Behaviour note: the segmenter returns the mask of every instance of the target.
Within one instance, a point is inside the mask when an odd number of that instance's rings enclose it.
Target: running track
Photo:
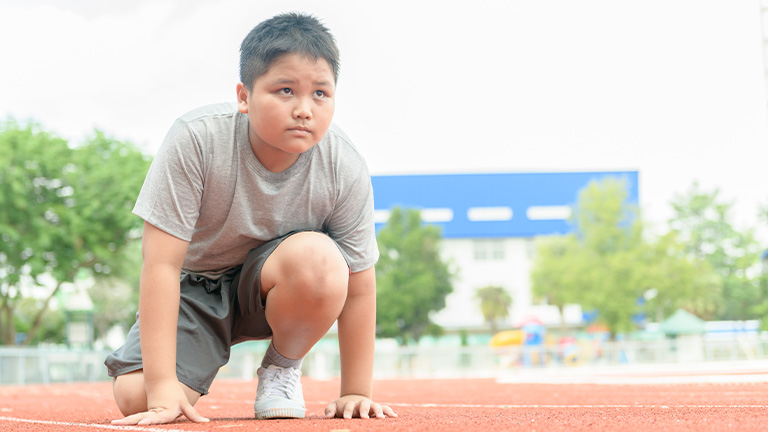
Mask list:
[[[112,426],[109,421],[120,416],[111,396],[111,382],[44,386],[0,387],[0,431],[18,432],[67,430],[76,432],[121,430],[130,431],[297,431],[301,432],[404,431],[640,431],[768,431],[768,382],[764,379],[767,368],[761,373],[734,373],[731,382],[726,378],[715,383],[708,379],[686,379],[687,383],[664,384],[668,376],[639,375],[640,381],[630,381],[609,377],[591,384],[582,378],[578,383],[535,383],[512,379],[385,380],[375,382],[376,399],[392,406],[400,417],[380,420],[328,420],[321,418],[324,406],[338,391],[338,381],[303,380],[308,419],[256,421],[252,419],[252,406],[256,383],[226,380],[215,381],[209,395],[201,399],[197,407],[202,414],[213,420],[208,424],[196,424],[183,420],[160,426]]]

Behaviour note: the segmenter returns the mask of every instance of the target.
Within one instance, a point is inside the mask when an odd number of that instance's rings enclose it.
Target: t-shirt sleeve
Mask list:
[[[350,175],[342,175],[343,181],[343,186],[339,200],[335,208],[328,226],[329,235],[336,240],[345,254],[352,272],[357,272],[365,270],[373,266],[379,258],[373,215],[374,206],[372,186],[369,173],[364,161],[360,158],[359,163],[346,166],[346,170]]]
[[[182,240],[190,241],[200,212],[204,181],[203,153],[198,139],[183,120],[177,120],[170,129],[152,163],[132,213],[158,228]]]

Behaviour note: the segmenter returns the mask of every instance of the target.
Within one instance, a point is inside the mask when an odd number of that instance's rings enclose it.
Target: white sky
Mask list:
[[[311,1],[69,0],[0,0],[0,116],[36,120],[48,129],[78,143],[96,126],[119,139],[131,140],[153,154],[174,119],[190,109],[212,102],[234,101],[240,41],[256,23],[283,11],[305,11],[319,16],[335,34],[343,57],[335,121],[349,134],[366,157],[372,174],[612,170],[639,169],[641,204],[649,220],[663,222],[670,214],[668,202],[697,180],[707,189],[719,188],[725,198],[736,201],[739,221],[756,227],[757,207],[768,204],[768,129],[759,0],[611,0],[351,1]]]

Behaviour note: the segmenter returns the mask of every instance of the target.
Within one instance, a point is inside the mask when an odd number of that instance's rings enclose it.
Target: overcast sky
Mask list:
[[[252,27],[264,19],[284,11],[305,11],[320,17],[336,35],[342,56],[335,121],[349,134],[366,157],[372,174],[614,170],[632,169],[640,171],[640,201],[647,218],[661,222],[669,216],[669,201],[697,180],[707,189],[720,188],[724,198],[736,201],[739,221],[755,226],[758,206],[768,204],[768,125],[759,0],[611,0],[387,1],[308,1],[72,0],[68,1],[0,0],[0,117],[32,119],[69,140],[81,141],[95,126],[120,139],[131,140],[153,154],[174,119],[192,108],[214,102],[235,100],[240,42]]]

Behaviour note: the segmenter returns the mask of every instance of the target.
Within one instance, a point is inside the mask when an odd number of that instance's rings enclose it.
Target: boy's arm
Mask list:
[[[370,269],[350,275],[346,302],[338,319],[338,332],[341,366],[341,397],[326,408],[325,412],[327,417],[371,417],[397,416],[390,408],[371,401],[375,337],[376,309],[376,286],[375,271],[372,266]]]
[[[142,243],[143,264],[141,272],[139,309],[140,333],[144,381],[147,394],[147,412],[135,414],[115,422],[119,424],[148,424],[165,423],[173,421],[181,414],[196,422],[207,421],[189,403],[176,376],[176,340],[180,294],[180,274],[189,243],[173,236],[145,222]]]

